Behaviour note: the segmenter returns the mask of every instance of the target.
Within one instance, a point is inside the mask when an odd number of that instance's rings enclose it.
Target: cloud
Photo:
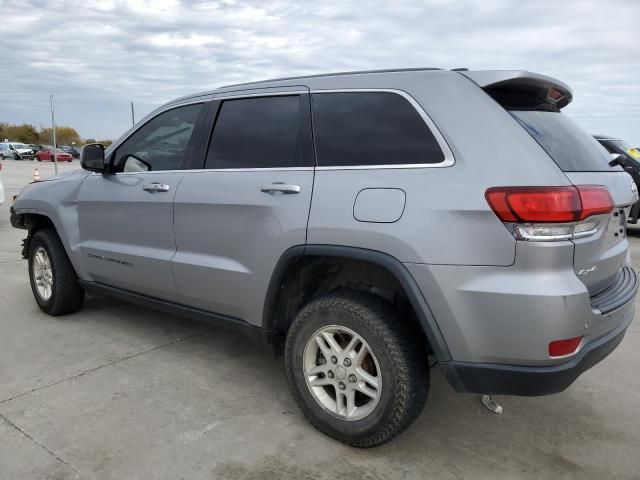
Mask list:
[[[116,137],[130,126],[129,101],[134,101],[139,115],[172,98],[230,83],[332,71],[419,66],[526,69],[555,76],[573,87],[576,100],[565,110],[589,130],[619,135],[634,144],[640,144],[640,4],[637,0],[513,1],[502,0],[464,1],[445,0],[376,2],[322,1],[182,1],[172,0],[0,1],[3,21],[0,37],[0,54],[4,67],[0,69],[0,121],[48,124],[48,94],[55,94],[57,121],[76,127],[84,137]]]

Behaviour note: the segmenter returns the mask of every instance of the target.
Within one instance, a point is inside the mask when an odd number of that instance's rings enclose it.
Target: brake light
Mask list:
[[[577,188],[579,192],[582,206],[582,211],[580,216],[580,220],[583,220],[591,216],[611,213],[615,207],[614,202],[607,188],[602,186],[591,185],[589,186],[578,186]]]
[[[548,349],[550,357],[557,357],[569,355],[574,353],[579,347],[582,341],[583,336],[560,340],[556,340],[549,343]]]
[[[510,226],[516,238],[527,240],[562,240],[579,236],[586,236],[595,233],[606,215],[614,209],[615,205],[606,187],[595,185],[586,186],[538,187],[497,187],[488,189],[485,193],[485,197],[491,208],[501,221]]]
[[[563,223],[577,221],[580,215],[581,206],[579,194],[574,187],[501,187],[488,189],[485,195],[488,202],[498,217],[504,222],[551,223]]]

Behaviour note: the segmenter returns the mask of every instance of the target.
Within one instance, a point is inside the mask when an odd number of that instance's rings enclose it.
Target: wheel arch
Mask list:
[[[451,356],[435,318],[422,292],[406,267],[395,257],[379,251],[356,247],[333,245],[300,245],[288,249],[280,258],[274,270],[268,287],[263,309],[262,326],[268,331],[271,346],[276,354],[280,354],[285,333],[278,325],[282,322],[287,326],[301,305],[295,303],[314,294],[305,290],[306,285],[302,273],[302,268],[315,258],[333,258],[365,263],[379,267],[397,282],[417,318],[417,322],[438,361],[450,361]],[[289,294],[292,288],[295,293],[292,299]]]
[[[28,231],[27,237],[23,241],[21,254],[23,258],[27,259],[29,247],[33,236],[37,231],[47,228],[54,230],[59,235],[58,230],[53,220],[47,215],[41,212],[29,212],[25,213],[12,213],[12,223],[14,227],[24,229]]]

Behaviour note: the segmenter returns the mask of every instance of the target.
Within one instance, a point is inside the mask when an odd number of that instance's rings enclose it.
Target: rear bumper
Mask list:
[[[633,308],[627,315],[624,323],[606,335],[587,344],[574,356],[564,363],[556,365],[543,367],[533,367],[490,364],[482,364],[459,362],[452,361],[440,364],[447,379],[456,391],[477,394],[537,396],[561,392],[569,386],[584,372],[599,362],[607,356],[616,348],[623,338],[629,325],[633,318]]]

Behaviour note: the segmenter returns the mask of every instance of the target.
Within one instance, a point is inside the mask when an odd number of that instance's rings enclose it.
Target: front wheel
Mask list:
[[[390,303],[379,297],[368,293],[348,292],[325,296],[310,303],[301,310],[293,322],[287,336],[285,350],[285,363],[289,385],[295,400],[302,412],[312,425],[322,432],[344,443],[357,447],[372,447],[385,443],[406,429],[420,413],[426,401],[429,383],[429,375],[426,347],[415,341],[418,337],[407,322],[400,319]]]
[[[36,232],[30,242],[28,258],[29,272],[31,287],[36,301],[41,310],[51,315],[61,315],[75,312],[81,308],[84,297],[84,290],[80,287],[74,269],[58,236],[53,229],[44,229]]]

